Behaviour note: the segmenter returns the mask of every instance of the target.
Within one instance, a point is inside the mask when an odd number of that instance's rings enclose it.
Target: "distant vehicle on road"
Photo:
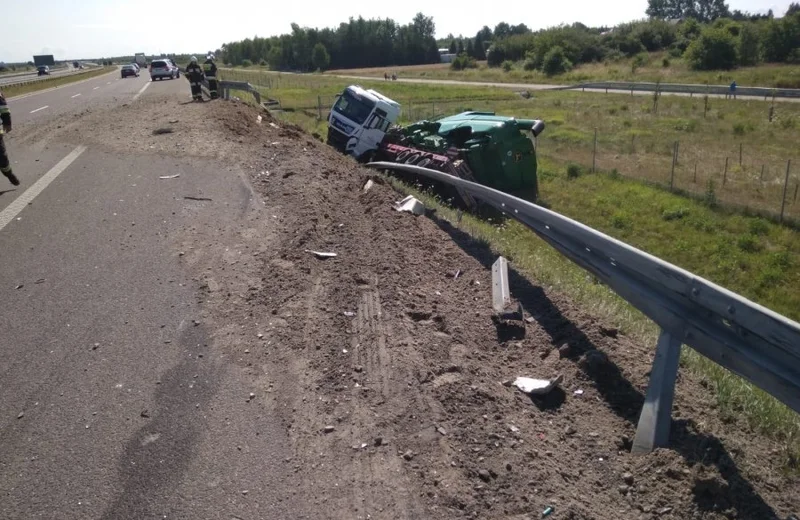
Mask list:
[[[77,61],[74,61],[73,64],[73,68],[78,69],[82,68],[81,64]]]
[[[130,76],[137,77],[139,76],[139,71],[134,63],[133,64],[125,65],[121,68],[121,78],[125,78]]]
[[[165,78],[174,79],[180,76],[180,71],[169,58],[164,58],[160,59],[153,59],[150,65],[150,74],[152,82],[158,79],[162,80]]]
[[[138,73],[141,69],[141,68],[138,64],[134,63],[131,63],[131,65],[133,65],[136,69]]]
[[[147,61],[146,57],[144,53],[136,53],[134,58],[134,62],[141,68],[142,67],[146,68],[147,66]]]
[[[38,76],[46,75],[50,75],[50,70],[49,66],[44,65],[40,65],[37,69]]]

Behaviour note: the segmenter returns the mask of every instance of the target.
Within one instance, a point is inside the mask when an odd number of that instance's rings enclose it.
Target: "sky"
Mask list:
[[[400,23],[408,23],[418,11],[434,18],[437,36],[443,38],[448,34],[472,36],[484,25],[491,27],[502,21],[512,24],[524,23],[533,30],[565,23],[581,22],[591,26],[612,25],[645,17],[647,0],[562,0],[545,2],[523,1],[492,3],[481,0],[479,9],[467,9],[464,1],[442,0],[415,0],[368,2],[305,0],[299,1],[239,0],[231,4],[217,0],[3,0],[2,17],[5,22],[0,33],[0,62],[30,61],[33,54],[54,54],[57,60],[119,56],[143,52],[150,56],[165,53],[202,53],[219,48],[223,43],[255,36],[269,36],[289,32],[292,21],[307,27],[335,27],[350,17],[391,18]],[[728,0],[730,8],[753,12],[765,12],[771,8],[776,15],[782,15],[792,0]]]

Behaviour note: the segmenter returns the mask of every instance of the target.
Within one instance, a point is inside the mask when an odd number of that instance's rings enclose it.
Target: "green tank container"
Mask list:
[[[545,127],[542,121],[499,116],[492,112],[476,112],[472,111],[442,118],[435,121],[422,121],[402,128],[406,143],[423,150],[443,154],[453,147],[459,149],[459,157],[467,162],[476,182],[505,192],[523,194],[530,199],[535,199],[538,191],[536,153],[533,140]]]

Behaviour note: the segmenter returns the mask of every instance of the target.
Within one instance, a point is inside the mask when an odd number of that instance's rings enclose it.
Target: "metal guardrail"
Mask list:
[[[707,85],[639,82],[589,82],[563,88],[562,90],[591,89],[605,89],[618,91],[653,92],[657,89],[660,92],[694,94],[701,95],[707,94],[717,96],[723,96],[731,94],[729,86],[717,85]],[[800,89],[756,87],[737,86],[735,96],[748,96],[769,98],[773,96],[783,98],[800,98]]]
[[[566,257],[592,274],[651,319],[661,328],[647,393],[634,440],[633,453],[643,453],[668,443],[672,404],[681,344],[686,344],[711,360],[746,379],[800,413],[800,324],[700,277],[564,216],[513,196],[441,172],[404,164],[377,162],[366,165],[378,169],[401,170],[436,180],[464,191],[521,222]]]
[[[222,99],[230,99],[230,90],[240,90],[250,92],[255,98],[257,103],[261,106],[261,95],[259,91],[248,82],[222,80],[218,82],[218,87],[222,92]]]

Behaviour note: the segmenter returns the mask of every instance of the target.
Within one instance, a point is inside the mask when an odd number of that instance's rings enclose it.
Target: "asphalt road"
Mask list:
[[[196,279],[181,259],[188,229],[227,229],[254,203],[251,192],[242,175],[237,182],[219,174],[226,166],[190,157],[120,153],[51,138],[43,128],[97,107],[150,102],[151,97],[168,95],[181,101],[189,97],[188,83],[183,80],[151,83],[147,77],[119,80],[117,73],[10,100],[15,130],[7,137],[11,159],[23,185],[14,189],[0,177],[0,357],[0,411],[0,519],[290,518],[280,505],[287,435],[267,409],[256,412],[247,399],[253,382],[216,351],[203,315]],[[185,195],[201,192],[210,202],[184,200]],[[160,176],[181,174],[180,182],[159,180]],[[225,248],[223,232],[217,238]]]
[[[15,73],[0,75],[0,86],[10,84],[40,79],[36,70],[28,72],[22,73]],[[72,74],[80,72],[70,66],[67,67],[58,69],[51,69],[50,77]]]

